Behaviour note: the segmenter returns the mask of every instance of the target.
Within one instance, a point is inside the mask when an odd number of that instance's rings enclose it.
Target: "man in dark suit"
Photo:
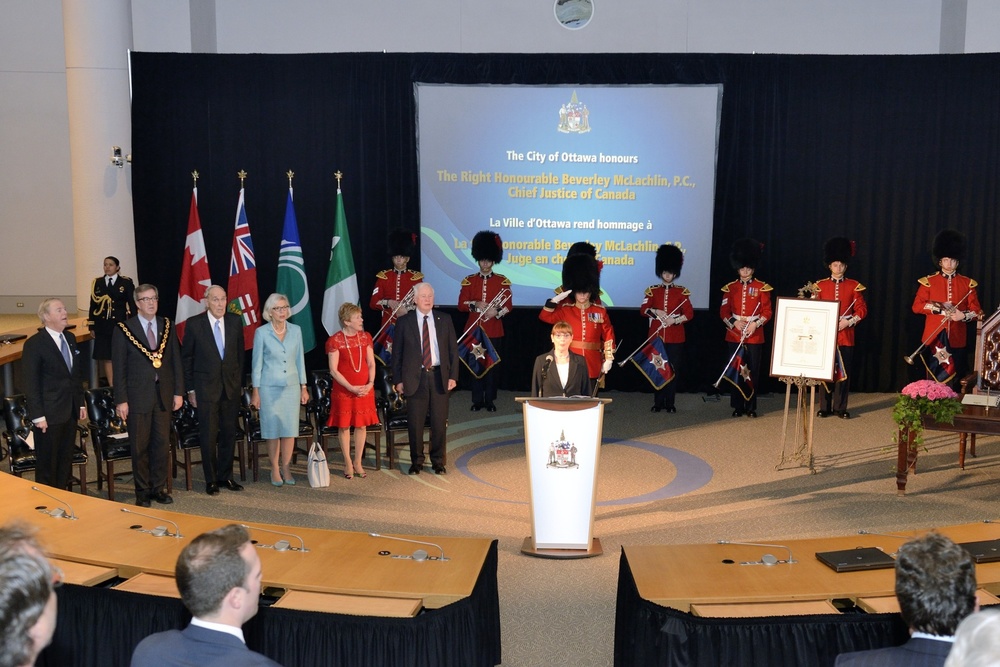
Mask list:
[[[975,564],[968,552],[943,535],[932,532],[924,536],[910,541],[900,546],[895,567],[895,590],[903,618],[910,630],[911,638],[900,646],[841,654],[836,659],[836,667],[942,667],[950,651],[956,630],[960,622],[977,609]]]
[[[169,468],[169,437],[172,412],[181,408],[183,401],[183,368],[177,336],[169,319],[157,316],[159,290],[151,284],[142,284],[134,291],[138,314],[119,324],[112,343],[114,383],[113,387],[118,416],[127,422],[132,448],[133,475],[136,493],[136,505],[149,508],[151,499],[162,504],[171,504],[173,500],[166,490]]]
[[[247,648],[241,627],[257,613],[262,579],[261,561],[246,529],[236,524],[231,524],[197,537],[180,553],[175,570],[176,582],[182,601],[192,615],[191,623],[182,631],[171,630],[154,634],[142,640],[133,651],[131,667],[162,667],[196,665],[204,667],[273,666],[278,664],[268,658]]]
[[[24,342],[22,357],[22,374],[27,411],[33,422],[36,460],[35,478],[38,483],[64,489],[69,487],[77,420],[85,418],[82,363],[74,334],[65,330],[68,324],[68,313],[61,299],[48,298],[41,302],[38,312],[43,328]]]
[[[213,285],[206,290],[207,311],[187,320],[181,352],[183,360],[185,384],[191,405],[197,409],[202,462],[208,495],[218,495],[221,486],[236,492],[245,488],[234,480],[232,473],[239,404],[241,399],[245,352],[242,319],[239,315],[226,312],[228,301],[226,292],[221,286]]]
[[[414,287],[416,310],[399,318],[395,334],[392,362],[392,373],[396,391],[407,398],[408,439],[410,444],[411,462],[409,474],[420,474],[423,464],[423,430],[429,409],[430,415],[430,458],[435,474],[446,474],[446,433],[450,391],[456,387],[459,372],[457,340],[451,317],[434,310],[434,287],[423,281]]]

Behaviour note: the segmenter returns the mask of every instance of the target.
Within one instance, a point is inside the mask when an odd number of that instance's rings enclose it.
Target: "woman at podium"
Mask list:
[[[553,349],[549,352],[538,356],[535,361],[532,378],[532,397],[590,396],[592,389],[588,375],[587,364],[583,356],[571,352],[569,348],[573,337],[572,327],[566,321],[558,321],[553,326],[551,334]]]

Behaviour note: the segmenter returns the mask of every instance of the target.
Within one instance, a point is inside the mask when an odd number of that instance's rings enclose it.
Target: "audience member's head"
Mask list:
[[[955,635],[955,641],[944,667],[1000,667],[1000,610],[995,608],[973,613],[961,622]]]
[[[216,530],[199,535],[181,552],[176,565],[176,580],[183,602],[194,617],[239,627],[256,614],[261,586],[261,563],[246,529],[238,525],[231,524]]]
[[[0,528],[0,667],[20,667],[33,665],[39,653],[51,642],[56,623],[57,602],[54,590],[55,581],[54,570],[30,530],[26,526],[16,524]]]
[[[911,630],[938,636],[950,636],[954,634],[960,622],[976,609],[976,580],[975,565],[968,552],[943,535],[932,532],[903,544],[899,550],[895,568],[895,590],[903,618]]]

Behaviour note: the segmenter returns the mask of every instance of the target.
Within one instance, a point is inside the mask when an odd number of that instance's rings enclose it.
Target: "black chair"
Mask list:
[[[248,386],[243,388],[242,403],[240,410],[241,428],[244,434],[250,464],[255,482],[259,480],[259,458],[262,454],[259,450],[260,443],[267,441],[261,437],[260,421],[258,411],[251,406],[252,388]],[[295,440],[305,440],[307,449],[314,436],[314,428],[308,419],[300,419],[299,426],[299,433]],[[293,456],[292,463],[296,461],[299,448],[297,446]],[[311,407],[307,405],[307,414]],[[301,451],[307,452],[309,450],[305,449]],[[263,455],[267,454],[266,450]]]
[[[181,408],[173,413],[172,424],[171,459],[172,477],[176,479],[178,466],[183,466],[186,476],[186,489],[190,491],[192,487],[192,466],[201,462],[200,458],[196,460],[193,457],[194,453],[200,455],[200,439],[198,413],[197,408],[191,405],[186,395]],[[239,460],[242,481],[246,481],[246,453],[245,435],[242,428],[237,428],[234,457]],[[183,465],[178,459],[183,454]]]
[[[386,440],[386,451],[389,461],[389,469],[396,469],[396,449],[401,447],[408,446],[408,421],[405,397],[395,392],[389,370],[380,365],[377,370],[376,379],[376,390],[380,395],[380,400],[376,401]],[[428,414],[422,434],[427,432],[430,427],[430,415]],[[397,443],[396,438],[401,432],[406,439],[403,443]],[[421,445],[427,441],[424,437]]]
[[[34,471],[36,467],[35,451],[29,447],[26,440],[31,429],[31,417],[27,414],[25,395],[12,395],[4,398],[4,417],[6,429],[3,435],[7,450],[10,472],[19,478],[26,472]],[[77,425],[78,439],[73,451],[73,464],[78,470],[78,476],[71,478],[70,485],[76,484],[80,486],[80,492],[86,495],[86,469],[88,461],[86,446],[87,430]]]
[[[86,393],[86,401],[89,420],[88,426],[97,462],[98,490],[102,488],[104,479],[107,479],[109,500],[114,500],[114,485],[116,476],[131,474],[131,470],[115,472],[115,465],[125,460],[131,466],[132,444],[128,434],[126,424],[117,416],[113,390],[109,387],[89,389]],[[168,477],[168,485],[172,485],[172,479]]]
[[[310,411],[318,439],[325,452],[329,451],[326,444],[326,438],[336,438],[339,428],[326,426],[331,404],[331,394],[333,381],[329,371],[323,370],[312,371]],[[371,436],[374,442],[370,442],[366,439],[364,447],[374,451],[376,469],[381,469],[381,423],[367,427],[366,436]],[[376,405],[380,399],[376,398]]]

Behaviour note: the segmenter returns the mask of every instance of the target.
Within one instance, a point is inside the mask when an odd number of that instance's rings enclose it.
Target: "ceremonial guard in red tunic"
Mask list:
[[[376,357],[388,367],[391,356],[392,341],[395,323],[398,318],[415,308],[411,291],[415,285],[423,281],[423,273],[407,269],[410,258],[416,251],[416,234],[404,229],[395,229],[388,234],[388,253],[394,266],[378,273],[370,301],[370,308],[380,312],[381,318],[379,331],[374,338],[374,346]]]
[[[663,343],[668,361],[673,370],[673,378],[661,389],[655,391],[652,412],[676,412],[675,401],[677,378],[681,371],[685,338],[684,323],[693,319],[694,314],[688,289],[673,282],[680,276],[684,258],[683,252],[676,245],[664,244],[658,248],[655,261],[656,274],[661,280],[660,284],[650,286],[645,291],[645,298],[640,307],[640,315],[649,318],[648,337],[658,336]]]
[[[494,265],[501,262],[503,253],[502,239],[494,232],[482,231],[473,236],[471,254],[479,265],[481,271],[463,278],[458,299],[458,311],[470,313],[463,332],[478,323],[492,343],[498,357],[502,359],[502,348],[504,329],[501,319],[512,310],[511,281],[504,276],[493,272]],[[495,365],[489,368],[481,378],[473,377],[471,382],[472,396],[471,411],[478,411],[484,408],[491,413],[496,411],[495,401],[497,394],[497,369]]]
[[[934,239],[933,258],[941,271],[918,279],[919,286],[912,307],[914,313],[925,315],[926,319],[921,341],[933,359],[922,357],[930,377],[944,383],[956,384],[957,380],[963,377],[967,368],[966,353],[969,322],[982,317],[982,311],[976,291],[977,281],[956,272],[959,264],[965,255],[966,243],[964,235],[954,230],[944,230]]]
[[[749,387],[748,398],[735,384],[731,393],[732,417],[746,416],[757,418],[757,391],[763,380],[760,371],[762,349],[765,340],[762,326],[772,318],[771,286],[755,278],[754,273],[760,260],[763,245],[754,239],[742,239],[735,242],[731,248],[730,259],[732,267],[738,271],[739,278],[722,287],[723,297],[719,315],[727,328],[725,339],[733,359],[742,360],[740,368],[741,386]],[[741,341],[744,345],[743,355],[737,354]]]
[[[824,417],[836,415],[844,419],[850,418],[848,407],[849,386],[855,340],[855,326],[868,315],[864,294],[865,286],[855,280],[846,278],[845,273],[849,262],[855,252],[855,243],[844,237],[836,237],[828,240],[824,247],[824,263],[831,272],[831,276],[816,282],[817,289],[813,298],[839,302],[839,310],[836,369],[833,388],[824,383],[821,407],[817,416]]]
[[[542,321],[552,325],[561,320],[566,322],[573,328],[573,341],[570,346],[571,351],[583,356],[586,360],[590,379],[594,382],[611,368],[615,351],[614,332],[607,311],[603,306],[590,300],[600,293],[598,261],[586,253],[572,254],[564,262],[562,272],[562,284],[566,289],[546,302],[539,316]]]

